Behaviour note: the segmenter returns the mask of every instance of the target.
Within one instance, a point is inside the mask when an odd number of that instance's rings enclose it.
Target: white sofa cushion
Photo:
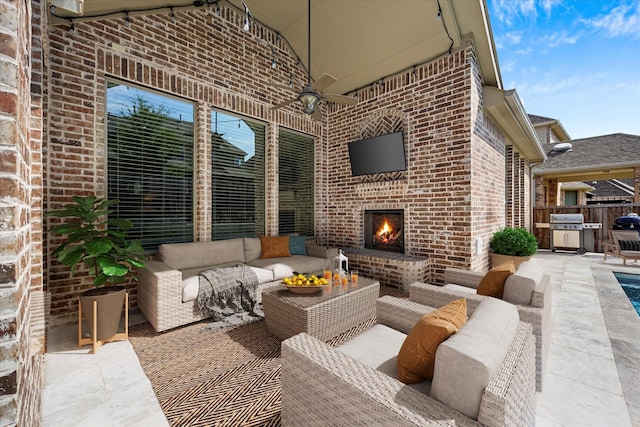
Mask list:
[[[431,391],[432,397],[472,418],[477,420],[483,390],[502,364],[515,335],[519,322],[519,316],[516,306],[494,298],[485,298],[478,306],[463,327],[449,339],[439,345],[436,355]]]
[[[522,263],[518,267],[515,273],[512,274],[506,279],[503,296],[503,300],[518,305],[531,305],[532,296],[537,284],[543,281],[544,271],[538,262],[533,259]]]
[[[341,352],[348,355],[377,370],[395,379],[398,379],[397,362],[397,356],[407,335],[401,332],[382,324],[375,324],[374,326],[339,346],[336,349]],[[429,396],[431,381],[425,381],[407,385]]]
[[[287,277],[293,276],[293,272],[304,273],[315,273],[322,272],[325,260],[321,258],[299,255],[292,255],[294,256],[279,258],[257,259],[248,262],[249,265],[256,267],[267,269],[273,271],[273,280],[280,280]]]
[[[182,302],[190,302],[196,300],[199,292],[199,273],[207,269],[208,268],[195,268],[182,271]],[[250,266],[251,270],[257,275],[260,284],[273,281],[273,272],[270,270]],[[232,267],[238,265],[238,263],[233,262],[210,267],[211,268],[215,268]]]

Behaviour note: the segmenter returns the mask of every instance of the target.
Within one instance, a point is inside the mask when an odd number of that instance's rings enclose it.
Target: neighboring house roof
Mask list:
[[[566,141],[571,139],[568,133],[561,123],[558,119],[551,118],[530,114],[528,114],[530,120],[534,127],[549,126],[556,136],[559,141]]]
[[[578,190],[589,191],[594,190],[594,187],[590,185],[583,182],[575,181],[571,181],[573,182],[562,182],[561,185],[561,189],[564,190]]]
[[[590,182],[594,189],[590,192],[593,200],[608,200],[633,199],[634,195],[634,179],[627,179],[619,180],[613,179],[615,180],[603,180]]]
[[[553,151],[553,146],[549,147],[547,154],[547,161],[533,168],[533,172],[538,175],[544,175],[574,171],[591,171],[615,169],[622,169],[640,165],[640,136],[617,133],[609,135],[580,139],[570,141],[572,148],[566,151]]]

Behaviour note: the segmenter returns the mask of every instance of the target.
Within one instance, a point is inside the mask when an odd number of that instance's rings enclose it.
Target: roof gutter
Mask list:
[[[583,171],[588,172],[599,171],[597,172],[632,168],[638,165],[637,161],[633,162],[622,162],[607,164],[603,164],[588,166],[583,165],[571,167],[561,167],[550,169],[541,169],[533,168],[533,172],[537,175],[554,175],[575,172],[581,172]]]
[[[521,155],[531,162],[540,162],[546,160],[547,156],[541,145],[531,122],[519,98],[515,89],[506,91],[490,86],[483,86],[483,95],[484,109],[493,119],[507,136],[509,141]]]

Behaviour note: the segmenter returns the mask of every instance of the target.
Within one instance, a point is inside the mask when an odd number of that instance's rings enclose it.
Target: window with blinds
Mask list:
[[[192,103],[164,95],[115,82],[107,82],[107,182],[109,199],[119,199],[120,203],[113,208],[115,212],[111,216],[131,220],[135,226],[129,232],[129,238],[140,240],[145,250],[155,251],[160,243],[193,241],[193,183],[194,107]]]
[[[211,116],[212,212],[211,240],[217,240],[241,237],[254,237],[265,233],[265,125],[218,111],[213,111]]]
[[[314,155],[314,139],[309,136],[300,134],[280,127],[279,136],[279,217],[279,234],[284,235],[294,233],[301,235],[310,236],[314,235],[314,172],[315,168]]]

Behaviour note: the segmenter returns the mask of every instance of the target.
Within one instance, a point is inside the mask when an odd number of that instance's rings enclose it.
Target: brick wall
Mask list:
[[[32,77],[32,22],[39,25],[39,9],[37,3],[32,10],[30,2],[15,2],[0,0],[0,69],[2,73],[0,88],[0,209],[2,213],[0,223],[0,238],[2,242],[0,264],[0,358],[3,362],[0,371],[0,425],[39,425],[40,394],[43,375],[43,342],[37,340],[38,334],[31,331],[34,314],[35,301],[42,300],[41,263],[41,229],[38,225],[40,214],[40,182],[41,158],[40,154],[41,102],[38,79],[41,69],[38,57],[33,57],[34,87],[35,97],[30,96]],[[40,32],[34,31],[33,41],[39,40]]]
[[[270,106],[287,98],[291,93],[267,85],[269,81],[284,82],[289,81],[288,69],[301,81],[307,79],[281,41],[272,33],[255,25],[247,32],[241,29],[243,16],[221,6],[221,16],[216,16],[213,7],[176,13],[177,21],[172,24],[169,13],[132,18],[128,29],[120,19],[75,24],[75,34],[68,34],[68,27],[49,27],[49,71],[45,77],[49,93],[46,102],[45,132],[47,167],[45,171],[46,209],[58,209],[74,195],[94,193],[100,197],[106,194],[105,171],[105,90],[107,78],[111,78],[180,97],[195,104],[195,239],[208,241],[211,232],[210,193],[210,115],[213,107],[267,123],[267,145],[266,234],[278,234],[277,140],[278,126],[284,126],[316,137],[317,189],[322,187],[326,149],[321,126],[307,117],[287,109],[272,111]],[[51,325],[77,322],[77,294],[91,287],[90,280],[81,270],[71,279],[68,270],[46,255],[48,289],[51,293]],[[262,37],[274,46],[281,61],[278,69],[271,69],[271,49],[258,41]],[[56,236],[45,234],[45,255],[56,242]],[[132,307],[136,305],[135,284],[130,285]],[[318,212],[322,211],[323,199],[321,194],[317,199]],[[318,234],[322,234],[321,220],[317,217]],[[49,228],[53,219],[48,219],[45,228]]]
[[[481,270],[488,267],[488,243],[492,233],[505,224],[505,189],[504,136],[482,110],[482,82],[471,40],[461,50],[358,91],[358,106],[324,106],[326,121],[318,124],[291,107],[273,111],[269,107],[288,98],[291,93],[268,86],[269,81],[288,82],[290,72],[302,82],[305,74],[276,35],[253,24],[248,33],[241,29],[243,16],[223,7],[219,17],[209,8],[177,13],[177,23],[172,23],[169,14],[134,17],[128,29],[120,19],[75,24],[75,33],[71,36],[66,27],[49,28],[48,69],[44,79],[47,87],[45,126],[45,209],[56,209],[76,194],[105,194],[105,88],[107,77],[172,94],[196,103],[195,139],[197,158],[195,167],[196,239],[204,240],[210,237],[210,206],[209,117],[213,107],[267,123],[266,171],[266,234],[278,234],[277,137],[279,125],[316,137],[316,233],[322,243],[352,247],[362,247],[362,212],[366,209],[404,209],[407,254],[430,257],[433,281],[438,281],[447,265]],[[373,132],[383,132],[400,125],[405,134],[409,169],[397,179],[370,181],[351,176],[346,143]],[[77,293],[91,286],[81,273],[70,279],[68,271],[46,255],[56,238],[45,233],[46,288],[51,291],[52,324],[76,322]],[[271,49],[257,40],[262,39],[274,46],[281,61],[277,69],[271,69]],[[131,302],[135,305],[134,284]]]
[[[354,107],[334,106],[328,121],[329,137],[328,164],[330,169],[327,181],[328,202],[327,223],[329,244],[348,247],[363,247],[363,211],[369,209],[403,209],[405,214],[405,250],[407,254],[430,257],[431,280],[440,281],[445,267],[452,266],[482,269],[488,266],[487,248],[490,235],[504,223],[504,140],[498,130],[482,112],[482,85],[472,45],[468,43],[464,49],[357,92],[359,103]],[[401,178],[374,182],[351,176],[347,143],[362,137],[361,130],[372,124],[395,122],[402,119],[408,158],[408,170]],[[484,243],[478,255],[474,250],[478,238]],[[380,134],[390,131],[382,127]]]

